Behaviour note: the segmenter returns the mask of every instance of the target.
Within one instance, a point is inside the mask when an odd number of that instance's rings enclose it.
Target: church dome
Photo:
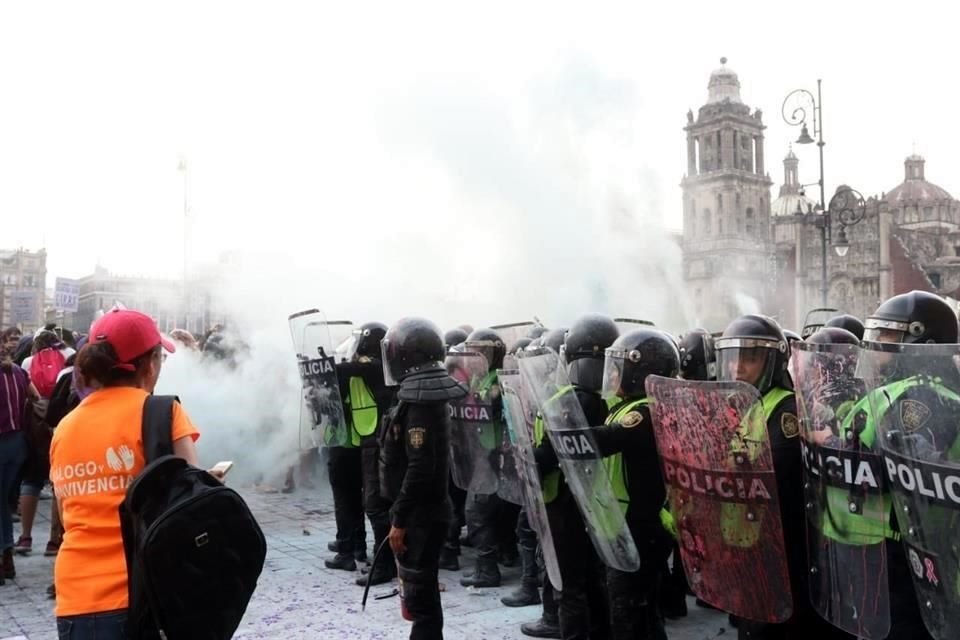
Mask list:
[[[817,206],[817,202],[802,194],[798,193],[789,193],[780,196],[771,203],[771,216],[778,216],[794,215],[802,213],[807,213],[811,211]]]
[[[807,213],[813,210],[817,203],[805,195],[799,181],[799,161],[791,146],[784,160],[784,182],[780,189],[779,197],[771,203],[771,216],[786,216]]]
[[[924,171],[925,161],[922,156],[914,154],[905,159],[905,178],[902,183],[887,193],[885,199],[890,206],[895,207],[906,204],[952,200],[952,196],[944,189],[925,180]]]
[[[722,66],[711,73],[708,89],[709,92],[707,104],[726,102],[741,103],[740,92],[740,84],[737,74],[732,70],[726,67],[727,60],[725,57],[720,59]]]

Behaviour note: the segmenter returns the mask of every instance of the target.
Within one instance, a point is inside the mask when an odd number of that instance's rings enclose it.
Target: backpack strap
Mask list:
[[[179,398],[175,396],[163,396],[149,395],[144,402],[142,422],[142,438],[145,461],[148,464],[166,455],[173,455],[173,441],[172,437],[173,409],[174,403],[179,403]]]

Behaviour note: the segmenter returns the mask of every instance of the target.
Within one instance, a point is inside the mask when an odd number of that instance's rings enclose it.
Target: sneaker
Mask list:
[[[43,555],[46,557],[53,557],[57,556],[61,543],[60,541],[52,541],[52,540],[47,543],[46,548]]]
[[[32,551],[32,538],[20,536],[17,542],[14,547],[14,551],[18,554],[23,555],[29,555]]]
[[[53,496],[52,491],[48,487],[44,487],[41,491],[39,497],[40,500],[51,500]]]

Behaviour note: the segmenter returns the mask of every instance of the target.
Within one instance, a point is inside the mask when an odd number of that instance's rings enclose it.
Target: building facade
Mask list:
[[[720,327],[744,310],[766,308],[773,285],[771,264],[773,253],[770,230],[770,187],[772,183],[764,168],[764,126],[760,109],[753,111],[741,101],[738,75],[724,66],[711,74],[708,86],[708,99],[695,118],[691,110],[687,115],[687,172],[682,181],[683,199],[683,266],[685,283],[699,324],[713,328]]]
[[[787,328],[800,329],[807,311],[822,306],[822,254],[825,217],[801,187],[799,160],[791,148],[783,161],[783,181],[776,200],[769,202],[771,180],[764,172],[762,111],[753,111],[741,102],[738,76],[725,66],[711,73],[708,100],[695,119],[689,111],[686,124],[688,168],[683,180],[683,268],[687,291],[698,314],[697,323],[716,332],[741,313],[761,312],[776,318]],[[890,296],[916,289],[938,293],[954,305],[960,297],[960,203],[944,189],[926,180],[925,159],[913,154],[904,161],[904,182],[879,195],[867,198],[863,220],[846,228],[833,216],[830,236],[835,240],[843,230],[850,247],[843,257],[827,246],[827,305],[863,318]]]
[[[46,267],[46,251],[42,249],[38,251],[31,251],[21,248],[12,250],[0,250],[0,327],[19,326],[23,332],[34,331],[42,326],[44,318]]]

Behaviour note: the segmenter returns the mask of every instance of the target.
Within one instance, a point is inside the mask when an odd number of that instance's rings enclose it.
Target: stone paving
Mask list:
[[[239,639],[269,638],[312,639],[402,640],[408,637],[409,625],[400,617],[398,597],[378,600],[374,597],[391,593],[392,585],[372,587],[365,612],[361,610],[362,588],[353,583],[360,573],[326,570],[322,560],[331,556],[325,545],[334,538],[335,529],[330,498],[319,491],[290,494],[264,494],[245,489],[241,490],[262,525],[268,542],[268,556],[257,592],[235,637]],[[56,640],[53,603],[44,593],[52,578],[53,559],[41,556],[47,541],[49,501],[42,501],[34,534],[34,555],[17,558],[18,578],[0,587],[0,640]],[[504,574],[505,584],[501,588],[469,591],[459,585],[460,572],[441,571],[446,639],[450,640],[484,639],[513,640],[527,637],[520,633],[519,624],[539,617],[540,606],[513,609],[502,606],[498,600],[517,585],[519,569],[506,569]],[[736,632],[727,626],[725,615],[696,607],[690,597],[688,617],[667,623],[670,640],[702,640],[719,637],[734,638]],[[460,559],[465,568],[470,563],[469,555]]]

